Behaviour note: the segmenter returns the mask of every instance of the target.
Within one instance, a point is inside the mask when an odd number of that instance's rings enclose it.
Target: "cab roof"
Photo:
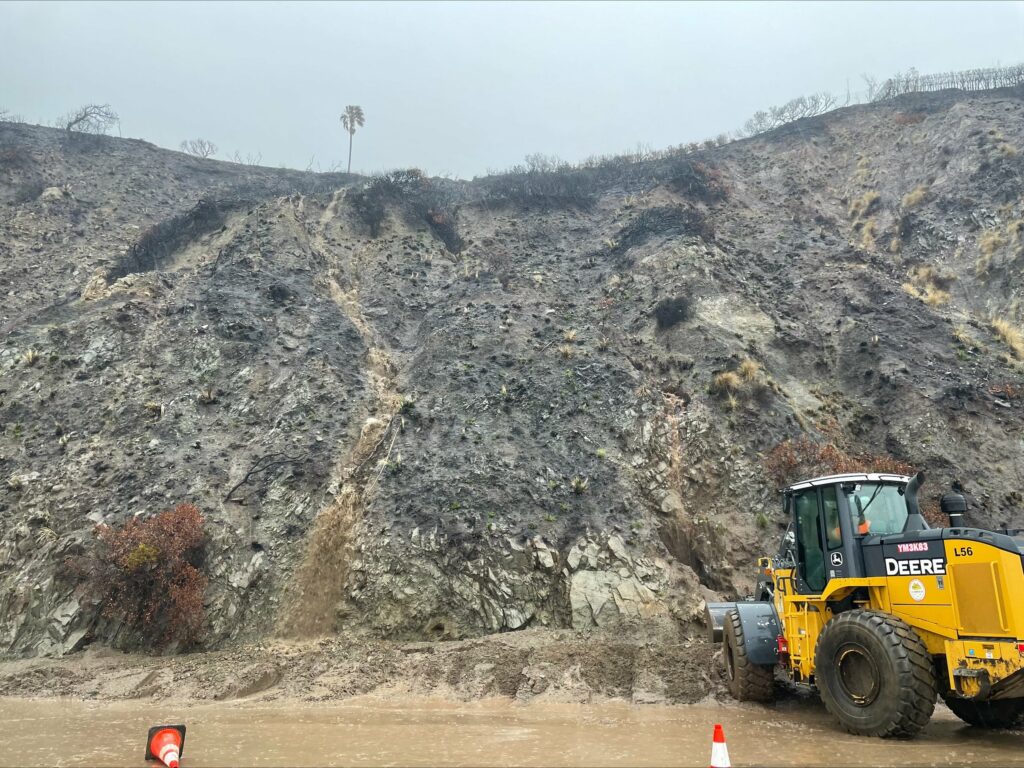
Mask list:
[[[911,478],[904,475],[885,473],[844,473],[817,477],[809,480],[797,482],[786,487],[786,491],[800,490],[825,485],[829,485],[844,482],[877,482],[898,483],[907,484]]]

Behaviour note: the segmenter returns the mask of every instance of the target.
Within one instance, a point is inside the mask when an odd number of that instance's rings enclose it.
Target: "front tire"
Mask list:
[[[859,735],[904,738],[914,737],[927,724],[934,710],[937,694],[937,686],[931,658],[917,633],[903,621],[887,614],[871,611],[854,610],[839,614],[826,624],[819,638],[815,654],[815,680],[825,706],[849,732]]]
[[[738,612],[730,611],[726,616],[723,629],[723,651],[729,690],[734,698],[740,701],[749,701],[766,702],[771,701],[774,695],[774,667],[754,664],[749,660],[746,642]]]
[[[970,725],[981,728],[1000,729],[1013,729],[1024,724],[1024,700],[1018,699],[1009,699],[979,702],[951,696],[943,698],[947,707],[959,718]]]

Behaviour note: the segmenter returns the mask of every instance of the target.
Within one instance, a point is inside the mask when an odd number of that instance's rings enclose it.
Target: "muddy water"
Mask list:
[[[974,732],[942,708],[918,741],[896,742],[852,737],[838,731],[813,701],[789,701],[771,708],[711,704],[672,708],[608,703],[584,705],[531,702],[524,705],[502,700],[463,704],[426,700],[391,701],[372,699],[318,705],[277,702],[175,706],[141,702],[93,703],[79,701],[0,699],[0,766],[141,766],[146,729],[153,724],[184,722],[188,727],[182,768],[209,766],[368,766],[372,765],[531,766],[707,766],[713,723],[723,722],[733,765],[924,766],[1024,766],[1024,733]]]

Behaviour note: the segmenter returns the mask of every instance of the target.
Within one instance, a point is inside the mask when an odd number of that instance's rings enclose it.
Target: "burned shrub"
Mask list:
[[[208,580],[202,572],[206,535],[203,527],[204,519],[198,508],[191,504],[181,504],[173,509],[161,512],[147,519],[131,518],[121,527],[99,526],[96,531],[96,547],[72,569],[84,575],[83,591],[99,602],[105,617],[123,621],[146,642],[161,648],[174,640],[188,646],[201,638],[205,621],[203,597]]]
[[[431,208],[426,213],[426,219],[435,235],[444,242],[447,249],[453,253],[460,253],[464,246],[464,241],[458,233],[453,215],[442,209],[438,210]]]
[[[228,205],[209,200],[200,200],[192,210],[153,225],[130,247],[128,252],[109,273],[109,280],[118,279],[132,273],[157,270],[170,255],[192,241],[223,226],[225,222]]]
[[[720,169],[702,162],[682,157],[676,157],[668,164],[666,180],[675,191],[704,202],[711,203],[723,200],[728,196],[728,186]]]
[[[422,171],[416,168],[396,170],[374,177],[369,186],[377,191],[387,199],[397,200],[422,191],[430,186],[430,182]]]
[[[10,171],[23,170],[35,165],[35,159],[20,146],[2,146],[0,149],[0,171]]]
[[[597,178],[600,168],[573,168],[569,166],[559,166],[554,170],[544,170],[517,166],[505,173],[492,175],[478,181],[482,194],[482,202],[493,207],[510,204],[522,207],[558,208],[573,207],[584,209],[589,208],[594,202],[598,189]]]
[[[377,238],[380,234],[381,226],[386,215],[386,210],[383,199],[373,192],[370,187],[348,196],[357,218],[369,229],[371,237]]]
[[[615,252],[621,252],[640,245],[657,237],[676,237],[688,235],[702,238],[706,241],[714,240],[714,229],[701,212],[695,208],[688,208],[681,206],[658,206],[641,210],[632,220],[621,229],[615,238]]]
[[[285,284],[274,282],[268,289],[268,296],[272,303],[279,305],[283,305],[295,300],[295,293]]]
[[[442,240],[449,251],[456,253],[462,250],[464,244],[457,231],[455,196],[451,189],[436,181],[429,179],[418,168],[393,171],[373,177],[363,189],[349,196],[354,212],[369,231],[371,237],[378,237],[385,219],[388,205],[397,206],[413,217],[426,222],[437,237]]]
[[[687,296],[678,296],[660,300],[654,309],[654,315],[656,319],[658,330],[664,330],[670,328],[689,319],[692,315],[692,308],[691,299]]]
[[[33,179],[24,182],[16,187],[14,194],[14,202],[18,204],[23,204],[35,201],[41,196],[47,185],[42,181],[37,179]]]

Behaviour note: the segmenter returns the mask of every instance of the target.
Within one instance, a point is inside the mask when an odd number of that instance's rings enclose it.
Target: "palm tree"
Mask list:
[[[357,128],[364,125],[365,119],[363,111],[361,107],[356,105],[347,105],[340,119],[344,129],[349,133],[350,140],[349,145],[348,172],[351,173],[352,140]]]

